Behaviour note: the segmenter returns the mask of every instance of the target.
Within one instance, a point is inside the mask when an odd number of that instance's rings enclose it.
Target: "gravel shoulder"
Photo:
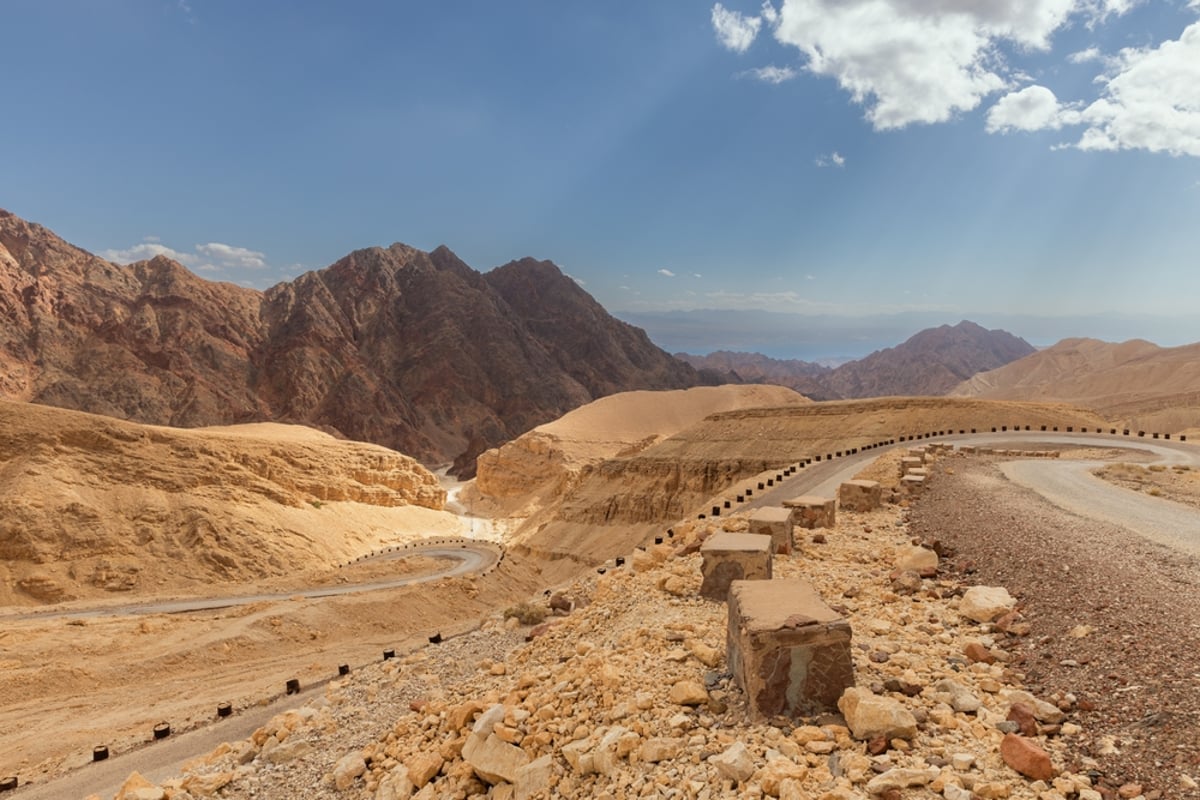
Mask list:
[[[1200,649],[1200,610],[1195,601],[1200,584],[1200,559],[1116,525],[1075,515],[1005,478],[995,458],[956,460],[951,471],[940,467],[930,492],[913,508],[910,525],[914,535],[942,542],[956,571],[969,583],[1006,586],[1020,601],[1034,631],[1012,651],[1033,693],[1045,695],[1069,691],[1080,699],[1080,720],[1086,733],[1077,744],[1076,759],[1095,759],[1094,773],[1099,785],[1115,788],[1132,781],[1142,784],[1149,797],[1200,797],[1192,779],[1200,770],[1200,678],[1194,654]]]

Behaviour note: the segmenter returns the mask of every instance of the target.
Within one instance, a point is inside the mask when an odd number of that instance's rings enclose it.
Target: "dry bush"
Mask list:
[[[526,601],[504,610],[504,617],[506,619],[515,617],[522,625],[534,625],[539,624],[545,620],[548,615],[548,609],[542,606]]]

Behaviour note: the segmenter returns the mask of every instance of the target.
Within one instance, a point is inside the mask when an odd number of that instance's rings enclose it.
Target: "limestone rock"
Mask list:
[[[708,761],[715,766],[719,773],[738,783],[744,782],[754,774],[756,767],[753,758],[746,747],[741,741],[737,741],[723,752],[710,757]]]
[[[409,759],[407,763],[407,778],[412,784],[415,789],[421,789],[438,774],[445,762],[441,755],[436,752],[423,752]]]
[[[468,737],[462,751],[463,759],[470,764],[481,780],[493,785],[503,782],[511,783],[515,781],[518,770],[530,762],[529,756],[520,748],[505,742],[492,733],[485,739],[476,735]]]
[[[959,613],[963,616],[974,621],[981,623],[994,621],[1015,608],[1016,602],[1005,587],[995,587],[975,586],[968,589],[962,596],[959,606]]]
[[[913,714],[897,701],[873,694],[870,690],[858,687],[851,687],[844,692],[838,703],[838,707],[846,718],[847,724],[855,738],[861,740],[868,740],[876,737],[908,739],[915,737],[917,723]]]
[[[901,549],[897,557],[896,568],[902,571],[912,571],[921,574],[936,572],[939,562],[938,554],[932,550],[919,546],[911,545]]]
[[[351,752],[337,761],[332,771],[335,788],[343,792],[352,786],[356,779],[366,772],[367,766],[361,752]]]
[[[677,705],[696,706],[707,703],[709,698],[708,691],[701,683],[694,680],[682,680],[675,683],[670,690],[669,698],[671,702]]]
[[[892,768],[878,775],[870,780],[867,785],[867,790],[870,794],[877,795],[889,790],[895,790],[927,786],[939,776],[939,771],[935,769]]]

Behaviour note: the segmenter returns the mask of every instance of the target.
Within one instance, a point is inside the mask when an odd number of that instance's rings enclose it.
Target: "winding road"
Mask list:
[[[261,593],[220,597],[178,599],[117,605],[107,605],[87,608],[38,610],[13,613],[0,612],[0,619],[13,620],[102,617],[206,611],[290,598],[319,598],[394,588],[477,572],[482,572],[497,564],[503,557],[500,547],[488,543],[463,540],[457,544],[440,541],[436,544],[425,545],[414,543],[403,549],[390,549],[363,557],[354,563],[359,564],[385,560],[395,560],[416,556],[454,560],[458,564],[445,570],[413,576],[271,593]]]

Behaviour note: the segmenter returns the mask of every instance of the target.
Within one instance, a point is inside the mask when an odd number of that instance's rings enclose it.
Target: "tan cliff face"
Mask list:
[[[385,542],[394,542],[419,519],[435,527],[446,497],[436,478],[411,458],[377,446],[337,440],[311,429],[270,424],[218,429],[182,430],[146,426],[48,407],[0,401],[0,482],[6,489],[0,501],[0,596],[5,602],[56,601],[114,591],[171,591],[332,568]]]
[[[499,502],[508,514],[523,516],[522,510],[535,506],[542,500],[563,496],[589,469],[613,458],[628,458],[716,413],[750,407],[809,404],[809,400],[784,387],[759,385],[729,385],[656,392],[642,391],[626,392],[597,400],[504,445],[481,454],[478,463],[476,489],[483,497]]]
[[[614,455],[584,466],[559,496],[546,491],[539,512],[530,515],[514,536],[525,549],[551,560],[594,562],[626,552],[672,521],[707,511],[713,497],[763,472],[777,470],[800,459],[862,446],[897,436],[934,431],[1022,425],[1101,426],[1106,422],[1093,412],[1061,404],[1005,402],[946,398],[884,398],[733,410],[712,414],[634,454]]]
[[[0,210],[0,397],[76,409],[146,423],[190,427],[258,421],[299,423],[400,450],[429,463],[454,463],[457,473],[473,475],[475,455],[603,395],[631,389],[671,389],[697,385],[709,379],[655,347],[641,331],[615,319],[553,264],[525,259],[481,275],[443,246],[428,253],[400,244],[356,250],[329,267],[261,291],[203,280],[164,256],[122,267],[68,244],[45,228]]]

